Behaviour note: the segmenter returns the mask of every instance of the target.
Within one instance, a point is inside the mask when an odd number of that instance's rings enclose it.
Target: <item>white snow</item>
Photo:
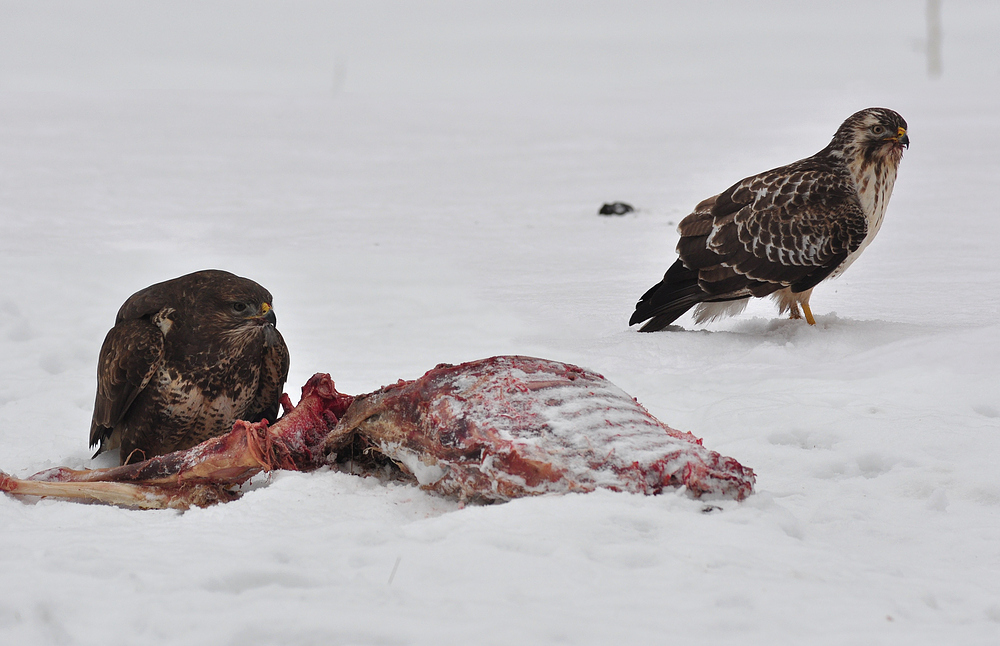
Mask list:
[[[1000,180],[1000,5],[993,0],[942,2],[942,76],[929,77],[925,2],[754,3],[562,2],[32,2],[0,2],[0,382],[0,468],[22,477],[52,466],[104,466],[86,447],[100,344],[124,298],[150,284],[202,268],[225,268],[267,286],[292,357],[291,393],[316,371],[331,372],[341,392],[362,393],[434,367],[499,354],[526,354],[575,363],[602,373],[664,421],[756,470],[757,494],[711,513],[683,493],[646,497],[602,491],[465,507],[410,486],[330,472],[276,474],[233,503],[185,513],[133,511],[47,500],[31,504],[0,495],[0,642],[26,644],[591,644],[624,643],[993,644],[1000,641],[1000,454],[1000,216],[994,195]],[[771,302],[754,300],[738,318],[663,333],[641,334],[625,326],[636,300],[672,263],[676,224],[695,204],[749,174],[802,158],[822,148],[845,117],[867,106],[893,107],[908,120],[910,140],[880,235],[843,277],[818,287],[810,300],[818,326],[777,318]],[[622,217],[597,217],[600,204],[620,199],[639,209]]]

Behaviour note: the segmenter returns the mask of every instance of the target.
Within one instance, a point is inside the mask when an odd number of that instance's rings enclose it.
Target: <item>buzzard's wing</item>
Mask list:
[[[809,289],[831,274],[862,242],[867,231],[867,221],[851,185],[830,169],[816,168],[803,164],[803,168],[785,167],[746,179],[704,203],[680,223],[681,239],[678,244],[678,253],[685,266],[698,272],[698,283],[710,300],[714,297],[762,296],[785,286],[797,293]]]
[[[277,420],[279,413],[279,402],[287,376],[289,368],[289,353],[281,334],[272,326],[264,326],[265,343],[264,356],[260,374],[258,391],[253,405],[250,419],[254,421],[265,419],[272,423]]]
[[[136,397],[146,386],[162,361],[164,349],[164,338],[160,329],[146,319],[123,320],[109,331],[102,347],[98,367],[98,385],[90,437],[90,446],[102,444],[98,452],[114,448],[109,442],[115,426],[119,424]]]
[[[116,317],[116,324],[129,320],[149,317],[165,307],[171,306],[175,308],[181,307],[185,301],[183,287],[178,285],[176,280],[166,281],[149,286],[135,293],[126,300],[119,310]]]
[[[648,320],[640,331],[661,330],[698,303],[728,301],[765,296],[785,287],[797,292],[808,290],[835,271],[852,252],[859,248],[867,232],[867,222],[850,178],[843,176],[828,164],[811,158],[742,180],[723,193],[703,201],[678,225],[681,236],[677,246],[679,258],[666,273],[663,280],[645,293],[637,304],[629,325]]]

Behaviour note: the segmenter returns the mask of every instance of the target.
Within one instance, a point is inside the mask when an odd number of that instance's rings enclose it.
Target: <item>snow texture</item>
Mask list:
[[[1000,638],[1000,434],[1000,215],[994,201],[1000,170],[1000,4],[994,0],[940,1],[940,47],[927,2],[536,2],[87,2],[0,1],[0,413],[0,468],[21,478],[51,466],[110,466],[87,450],[98,350],[122,301],[149,284],[204,268],[223,268],[258,281],[274,294],[279,327],[291,350],[293,389],[316,371],[330,372],[342,392],[363,393],[435,366],[503,354],[539,356],[592,368],[636,398],[656,417],[755,469],[757,492],[744,500],[703,503],[675,493],[647,496],[601,491],[465,507],[411,485],[321,470],[256,479],[240,501],[180,514],[0,497],[0,642],[28,644],[587,644],[687,642],[721,644],[996,644]],[[893,108],[908,120],[910,140],[880,234],[856,264],[811,295],[817,326],[777,318],[771,301],[754,300],[739,317],[696,326],[688,313],[673,330],[643,335],[625,326],[636,300],[673,262],[677,222],[701,200],[747,176],[816,153],[848,115],[869,105]],[[600,204],[621,200],[637,208],[621,217],[598,217]]]

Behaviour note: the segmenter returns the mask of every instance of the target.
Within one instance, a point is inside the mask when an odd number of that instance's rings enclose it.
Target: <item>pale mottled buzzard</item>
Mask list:
[[[118,448],[121,464],[191,447],[208,438],[228,432],[236,419],[275,421],[289,363],[289,353],[276,327],[271,294],[259,284],[224,271],[208,269],[153,285],[133,294],[118,311],[115,326],[106,336],[99,358],[98,385],[90,437],[91,446],[100,444],[97,454]]]
[[[853,114],[840,126],[829,145],[811,157],[742,180],[719,195],[704,200],[679,224],[678,260],[668,269],[662,281],[647,291],[638,302],[629,325],[648,320],[640,331],[659,331],[697,304],[694,316],[697,323],[741,312],[751,297],[773,296],[782,312],[800,319],[799,304],[809,324],[816,324],[808,303],[813,288],[822,280],[841,274],[861,253],[880,229],[904,147],[908,147],[907,124],[897,112],[882,108],[869,108]]]

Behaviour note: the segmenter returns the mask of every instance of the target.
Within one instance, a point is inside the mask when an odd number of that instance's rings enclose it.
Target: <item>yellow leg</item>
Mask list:
[[[810,325],[815,325],[816,323],[815,319],[808,304],[804,302],[801,304],[807,323]]]

